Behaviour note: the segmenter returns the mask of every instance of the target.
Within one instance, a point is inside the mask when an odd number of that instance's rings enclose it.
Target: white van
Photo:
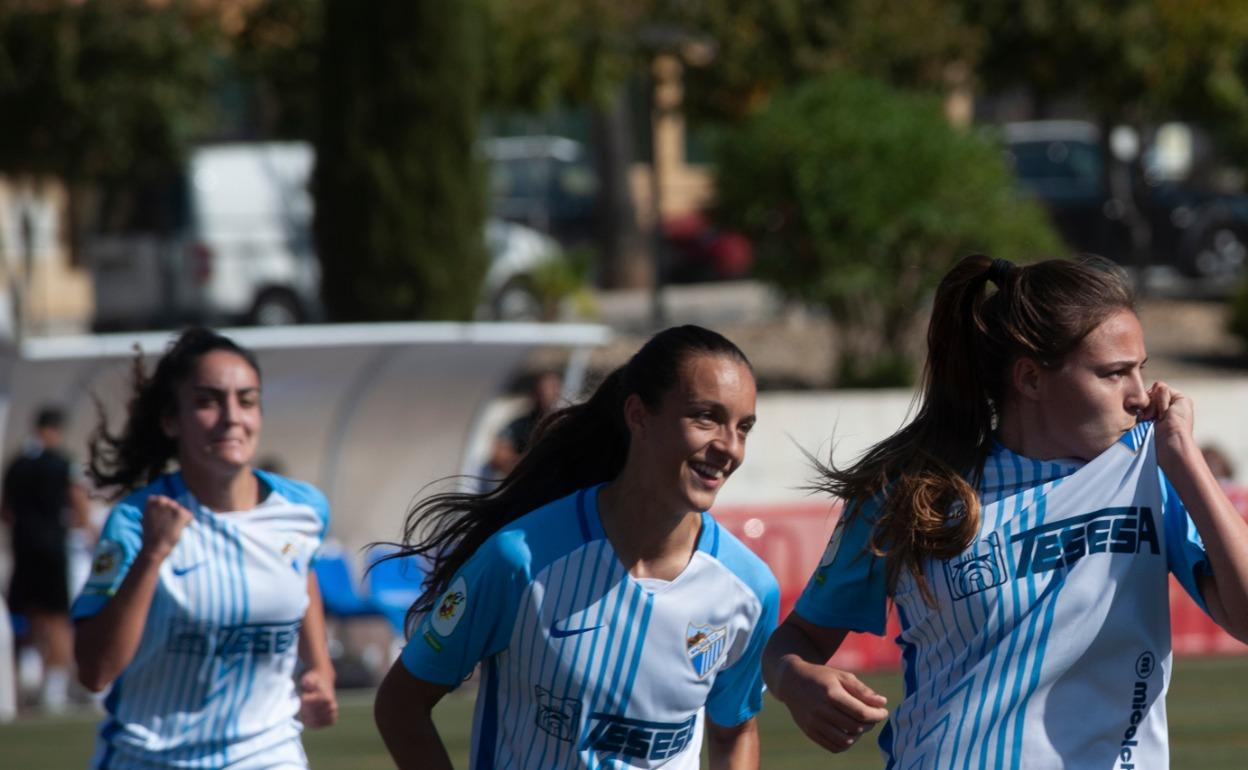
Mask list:
[[[319,298],[320,272],[312,231],[313,203],[309,185],[315,152],[306,142],[207,145],[192,151],[185,177],[172,191],[151,191],[145,200],[130,200],[131,217],[122,216],[123,226],[99,229],[85,240],[85,255],[93,272],[97,330],[166,327],[186,322],[275,325],[319,320],[323,314]],[[485,278],[478,318],[527,321],[535,317],[537,304],[526,276],[539,264],[560,257],[559,243],[529,227],[490,219],[484,237],[492,262]],[[150,212],[163,209],[158,225]]]
[[[174,202],[158,229],[148,222],[109,234],[100,231],[86,238],[85,254],[93,273],[97,329],[165,326],[182,322],[280,324],[318,319],[320,274],[311,231],[313,204],[308,185],[314,154],[306,143],[211,144],[192,151],[185,175],[166,196]]]

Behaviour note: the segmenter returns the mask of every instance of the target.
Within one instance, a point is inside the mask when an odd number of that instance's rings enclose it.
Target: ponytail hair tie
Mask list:
[[[1007,259],[993,259],[986,274],[987,279],[993,282],[998,288],[1002,288],[1006,279],[1015,271],[1015,265]]]

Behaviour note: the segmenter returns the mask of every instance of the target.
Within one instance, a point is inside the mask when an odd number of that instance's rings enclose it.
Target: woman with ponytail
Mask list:
[[[586,402],[559,410],[543,420],[517,466],[490,493],[434,495],[416,504],[407,521],[402,555],[422,555],[433,564],[423,595],[409,614],[410,640],[378,691],[374,714],[383,739],[400,768],[451,768],[450,761],[431,720],[432,707],[482,663],[473,732],[471,768],[484,768],[698,767],[704,730],[708,738],[711,767],[756,770],[759,765],[755,713],[762,707],[761,651],[777,619],[778,587],[767,567],[707,513],[724,482],[742,464],[747,436],[755,421],[755,381],[745,354],[723,336],[695,326],[682,326],[656,334],[624,366],[610,374]]]
[[[1167,575],[1171,573],[1208,614],[1237,638],[1248,641],[1248,528],[1206,465],[1193,434],[1192,400],[1163,382],[1144,383],[1145,346],[1126,278],[1114,265],[1098,259],[1045,261],[1025,266],[974,255],[955,265],[936,290],[920,401],[914,419],[845,468],[822,467],[822,489],[846,502],[843,517],[798,604],[767,645],[763,671],[771,690],[810,738],[831,751],[844,751],[877,722],[889,719],[878,740],[889,767],[1165,768],[1169,759],[1164,699],[1171,665]],[[888,602],[898,607],[905,694],[890,716],[881,697],[849,673],[825,665],[849,632],[883,633]]]
[[[134,390],[123,431],[113,435],[103,417],[92,441],[90,470],[97,485],[118,499],[101,533],[90,577],[71,610],[76,624],[75,654],[82,683],[93,692],[111,686],[91,768],[213,768],[233,770],[295,770],[308,767],[299,736],[303,727],[324,727],[336,721],[337,707],[320,593],[309,564],[329,525],[326,498],[312,486],[253,467],[262,425],[260,369],[253,353],[211,330],[192,327],[174,341],[148,377],[140,355],[134,364]]]

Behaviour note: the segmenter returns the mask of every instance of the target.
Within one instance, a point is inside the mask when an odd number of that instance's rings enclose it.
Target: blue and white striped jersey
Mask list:
[[[99,613],[119,587],[141,546],[141,516],[148,495],[161,494],[177,500],[195,515],[164,562],[138,651],[105,700],[107,715],[99,732],[92,768],[122,770],[133,768],[227,768],[234,770],[305,768],[307,764],[300,742],[299,703],[293,680],[301,624],[308,605],[307,582],[310,561],[323,538],[329,521],[325,496],[309,485],[256,470],[268,493],[256,509],[217,514],[196,502],[179,474],[168,474],[126,498],[112,510],[101,534],[90,578],[71,610],[75,620]]]
[[[1157,466],[1151,423],[1142,423],[1092,462],[1037,462],[998,446],[989,457],[979,486],[983,517],[978,540],[959,557],[946,561],[927,560],[922,569],[938,603],[928,607],[910,576],[901,577],[894,600],[899,612],[905,694],[878,738],[889,768],[1073,768],[1139,770],[1169,767],[1164,695],[1170,678],[1171,651],[1167,572],[1171,572],[1203,608],[1196,579],[1210,570],[1202,543],[1178,496]],[[887,601],[883,562],[864,550],[873,516],[868,509],[837,533],[796,606],[797,614],[820,626],[883,634]]]
[[[760,664],[762,649],[776,623],[779,593],[776,581],[764,563],[705,512],[696,551],[686,569],[674,581],[638,580],[628,574],[603,532],[597,508],[598,488],[582,490],[525,515],[490,537],[465,564],[434,608],[421,619],[401,658],[416,678],[455,687],[483,661],[474,725],[472,769],[638,768],[696,769],[699,765],[703,712],[717,725],[734,726],[750,718],[761,708],[763,688]]]

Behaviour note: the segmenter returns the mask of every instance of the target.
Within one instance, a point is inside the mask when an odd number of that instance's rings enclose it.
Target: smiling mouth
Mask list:
[[[724,468],[701,462],[691,461],[689,465],[699,479],[710,484],[718,484],[725,480],[728,474]]]

